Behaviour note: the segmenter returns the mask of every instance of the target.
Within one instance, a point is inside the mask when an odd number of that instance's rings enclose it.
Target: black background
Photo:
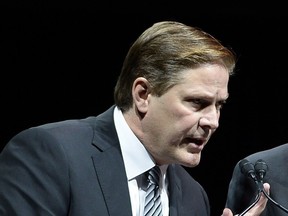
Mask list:
[[[243,157],[254,152],[277,146],[288,141],[287,87],[287,16],[285,8],[275,2],[271,5],[252,7],[241,2],[231,1],[229,5],[205,2],[196,6],[193,2],[181,3],[158,2],[157,7],[154,2],[128,4],[107,2],[101,3],[89,1],[30,1],[2,1],[0,10],[1,26],[1,50],[0,80],[1,112],[0,145],[2,149],[11,137],[25,128],[49,122],[73,118],[81,118],[92,115],[96,115],[105,110],[113,104],[113,89],[125,56],[132,42],[148,27],[158,20],[175,20],[199,27],[221,40],[224,44],[233,48],[238,57],[236,75],[232,77],[229,85],[230,97],[221,114],[220,127],[203,151],[201,163],[198,167],[187,170],[205,187],[210,199],[213,216],[220,215],[224,207],[227,189],[234,165]]]

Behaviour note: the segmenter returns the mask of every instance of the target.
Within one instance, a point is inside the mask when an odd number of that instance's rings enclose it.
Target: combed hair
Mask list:
[[[138,77],[143,77],[147,79],[151,86],[151,94],[161,96],[173,86],[180,82],[181,74],[184,70],[197,68],[205,64],[219,64],[226,68],[229,74],[232,75],[235,67],[236,58],[234,52],[230,49],[224,46],[215,38],[201,29],[185,25],[185,24],[173,21],[162,21],[154,24],[140,35],[130,48],[126,56],[114,90],[114,96],[115,104],[125,112],[133,106],[132,89],[134,80]]]

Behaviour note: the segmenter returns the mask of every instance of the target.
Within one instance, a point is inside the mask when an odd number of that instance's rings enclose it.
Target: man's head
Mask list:
[[[115,88],[115,103],[123,112],[126,120],[131,129],[143,144],[158,164],[178,163],[190,167],[196,166],[200,162],[201,152],[211,136],[218,127],[221,107],[228,97],[228,82],[235,66],[235,56],[231,51],[210,35],[196,28],[190,27],[180,23],[167,21],[154,24],[144,32],[134,43],[127,54],[122,70]]]

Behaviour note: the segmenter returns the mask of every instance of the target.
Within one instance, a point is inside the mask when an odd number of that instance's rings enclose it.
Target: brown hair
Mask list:
[[[133,103],[131,91],[134,80],[138,77],[143,77],[147,79],[151,85],[151,93],[160,96],[179,82],[179,73],[186,69],[197,68],[204,64],[220,64],[226,68],[230,75],[234,72],[236,59],[232,50],[224,46],[214,37],[198,28],[193,27],[174,21],[164,21],[156,23],[142,33],[130,48],[124,61],[122,69],[114,90],[114,96],[115,104],[123,110],[121,111],[126,111],[131,108]]]

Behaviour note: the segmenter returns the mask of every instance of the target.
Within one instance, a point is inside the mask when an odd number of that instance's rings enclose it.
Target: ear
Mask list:
[[[138,77],[134,82],[132,88],[132,94],[135,105],[137,109],[140,113],[146,113],[148,109],[148,102],[150,91],[150,86],[148,80],[142,77]]]

